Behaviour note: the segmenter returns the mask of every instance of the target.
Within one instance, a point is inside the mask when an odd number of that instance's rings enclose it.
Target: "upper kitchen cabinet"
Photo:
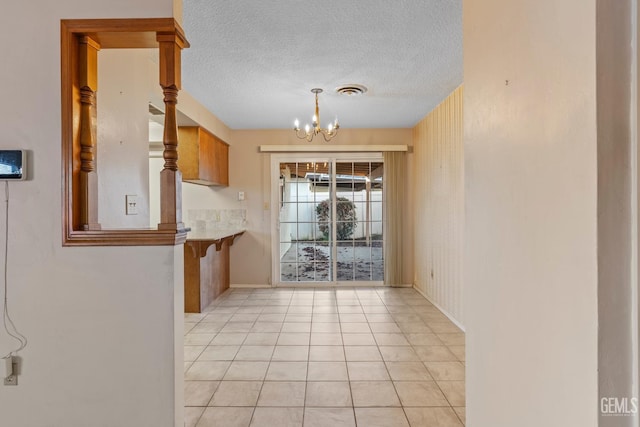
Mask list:
[[[229,182],[228,177],[228,144],[201,127],[196,126],[192,127],[179,127],[179,133],[178,156],[178,167],[182,174],[182,181],[198,184],[213,186],[228,186]]]

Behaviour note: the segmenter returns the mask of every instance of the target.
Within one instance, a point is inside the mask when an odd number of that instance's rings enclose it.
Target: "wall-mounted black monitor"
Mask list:
[[[26,179],[26,150],[0,150],[0,180],[22,180]]]

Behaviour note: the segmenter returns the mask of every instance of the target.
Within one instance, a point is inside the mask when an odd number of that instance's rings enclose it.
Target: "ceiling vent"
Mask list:
[[[338,87],[335,89],[338,94],[343,95],[352,96],[356,96],[361,95],[367,92],[367,88],[365,86],[357,84],[349,84]]]

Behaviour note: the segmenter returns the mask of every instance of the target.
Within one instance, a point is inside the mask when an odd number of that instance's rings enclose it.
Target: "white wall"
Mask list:
[[[464,326],[463,289],[464,173],[464,160],[462,130],[463,126],[462,103],[463,94],[462,87],[459,87],[421,121],[414,128],[414,202],[413,206],[415,266],[414,286],[426,296],[460,326]]]
[[[32,151],[33,180],[11,184],[9,255],[9,304],[15,324],[29,338],[29,346],[22,353],[24,364],[18,387],[0,387],[0,425],[14,427],[64,426],[69,427],[170,427],[180,415],[174,407],[174,383],[181,378],[174,375],[176,362],[181,365],[174,334],[175,286],[182,289],[181,275],[175,276],[174,263],[182,258],[182,248],[162,247],[63,248],[61,223],[60,18],[172,16],[173,4],[167,0],[115,0],[107,2],[94,0],[62,0],[54,2],[41,1],[10,2],[3,5],[4,20],[0,32],[4,40],[12,40],[12,47],[4,53],[0,76],[7,84],[3,93],[5,102],[0,105],[0,126],[3,130],[2,148],[18,146]],[[0,330],[0,355],[12,349],[13,343]]]
[[[164,159],[161,157],[149,157],[148,161],[149,175],[149,228],[156,228],[160,222],[160,173],[163,169],[164,165]],[[183,183],[183,189],[185,186]]]
[[[238,192],[240,189],[232,183],[229,187],[207,186],[189,183],[183,183],[182,187],[183,191],[183,220],[187,223],[189,219],[187,214],[188,210],[197,209],[246,209],[246,203],[242,201],[238,201]]]
[[[98,212],[99,221],[103,229],[114,228],[145,228],[149,226],[149,170],[148,153],[149,149],[148,102],[147,90],[149,78],[149,49],[109,49],[100,51],[98,55],[98,93],[97,97],[98,125],[97,137],[99,142],[97,152],[97,165],[99,189]],[[137,195],[137,215],[126,215],[125,202],[125,195]]]
[[[467,421],[473,427],[596,426],[598,422],[597,283],[597,180],[595,0],[520,0],[465,0],[463,14],[464,69],[465,193],[465,317],[467,345]]]

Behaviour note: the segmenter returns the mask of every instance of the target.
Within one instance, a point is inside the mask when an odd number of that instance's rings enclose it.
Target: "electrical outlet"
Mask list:
[[[243,191],[239,191],[238,194],[238,200],[240,201],[244,201],[245,199],[245,192]]]
[[[12,375],[8,377],[5,377],[4,380],[4,385],[7,386],[17,386],[18,384],[17,375]]]
[[[18,384],[19,362],[19,358],[10,356],[5,359],[6,366],[4,382],[4,386],[17,386]]]

